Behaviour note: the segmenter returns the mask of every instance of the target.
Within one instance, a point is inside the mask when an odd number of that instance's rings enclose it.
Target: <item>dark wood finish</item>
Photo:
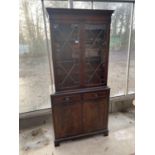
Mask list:
[[[108,63],[109,49],[110,26],[112,10],[92,10],[70,9],[56,9],[46,8],[49,15],[51,35],[52,54],[53,60],[55,84],[55,88],[56,90],[55,94],[51,95],[52,111],[54,129],[55,137],[55,146],[59,146],[60,142],[67,140],[85,137],[91,135],[103,133],[106,137],[108,134],[108,120],[109,98],[110,89],[107,86]]]
[[[61,138],[74,135],[80,134],[82,129],[82,121],[81,123],[82,117],[82,107],[81,102],[75,101],[73,102],[68,99],[70,97],[65,97],[67,98],[66,101],[60,102],[59,104],[55,104],[53,107],[53,111],[55,126],[55,137],[57,138]]]
[[[104,97],[100,97],[99,98],[98,93],[94,93],[92,97],[91,95],[91,98],[84,100],[83,109],[83,127],[84,133],[86,133],[103,129],[107,128],[107,126],[106,121],[107,123],[106,116],[108,115],[107,110],[108,103],[107,101],[107,97],[109,96]],[[87,94],[88,96],[88,93]]]

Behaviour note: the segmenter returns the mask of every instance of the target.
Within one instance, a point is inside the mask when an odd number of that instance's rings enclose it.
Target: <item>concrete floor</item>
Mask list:
[[[110,114],[109,119],[109,136],[107,137],[102,136],[104,135],[99,135],[91,137],[73,141],[64,142],[60,144],[60,146],[55,148],[53,142],[53,137],[52,122],[50,118],[48,119],[46,123],[40,126],[29,129],[21,130],[19,135],[20,139],[20,146],[19,151],[20,155],[133,155],[135,151],[135,143],[134,137],[135,139],[134,124],[134,115],[131,111],[127,113],[116,113]]]

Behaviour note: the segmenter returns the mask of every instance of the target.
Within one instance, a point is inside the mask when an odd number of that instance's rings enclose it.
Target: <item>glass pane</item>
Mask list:
[[[105,43],[104,45],[105,33],[105,25],[104,25],[86,24],[85,27],[85,59],[86,64],[85,69],[86,74],[85,81],[86,85],[93,86],[101,85],[105,84],[104,73],[104,64],[105,56],[104,51]]]
[[[41,1],[35,0],[20,0],[19,33],[19,71],[20,69],[19,76],[19,86],[20,90],[19,97],[19,105],[20,113],[37,110],[44,108],[49,108],[50,106],[50,92],[49,94],[50,78],[49,67],[47,53],[45,43],[45,37],[43,21],[43,16],[42,12]]]
[[[131,10],[132,4],[126,3],[110,3],[98,2],[94,2],[94,8],[97,9],[110,9],[115,10],[112,16],[111,31],[110,47],[109,64],[108,83],[111,89],[111,96],[116,96],[125,94],[126,76],[126,72],[127,68],[126,63],[127,65],[127,56],[129,33],[129,24],[131,16]]]
[[[86,9],[91,9],[91,2],[84,2],[78,1],[74,1],[73,4],[73,8]]]
[[[56,1],[45,0],[44,3],[45,7],[58,8],[68,8],[68,1],[60,1],[62,0],[58,1],[60,0]]]
[[[130,59],[129,74],[129,78],[128,89],[128,93],[134,93],[135,91],[135,21],[133,18],[133,25],[131,35],[131,44]]]
[[[79,86],[80,82],[80,78],[79,75],[80,75],[79,71],[80,67],[79,63],[80,51],[79,32],[79,25],[77,24],[54,24],[53,26],[54,30],[53,31],[54,39],[55,55],[56,61],[55,61],[57,70],[56,68],[57,73],[56,78],[57,76],[58,89],[73,88]]]
[[[54,39],[56,51],[56,59],[61,61],[65,60],[70,60],[79,58],[79,47],[80,49],[79,42],[79,28],[78,24],[54,24]]]

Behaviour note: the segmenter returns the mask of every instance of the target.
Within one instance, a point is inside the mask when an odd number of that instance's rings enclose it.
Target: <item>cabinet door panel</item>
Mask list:
[[[56,138],[60,138],[75,135],[81,133],[82,127],[81,121],[82,119],[81,115],[82,117],[81,111],[82,105],[80,101],[75,102],[77,101],[71,102],[66,100],[66,102],[62,103],[54,104],[52,108],[53,108],[54,123],[55,129],[55,136]]]
[[[107,44],[106,40],[107,28],[106,24],[85,24],[85,46],[85,53],[84,57],[85,61],[85,74],[84,72],[85,78],[85,85],[88,86],[95,86],[104,85],[106,84],[105,77],[105,69],[106,51],[106,44]]]
[[[53,41],[54,57],[53,61],[54,61],[55,72],[56,90],[61,90],[77,88],[80,86],[80,25],[75,23],[76,24],[66,23],[56,23],[58,24],[53,24]]]
[[[97,99],[85,100],[83,106],[83,122],[84,132],[89,132],[98,130],[107,128],[107,124],[108,110],[108,103],[106,98],[99,98]]]

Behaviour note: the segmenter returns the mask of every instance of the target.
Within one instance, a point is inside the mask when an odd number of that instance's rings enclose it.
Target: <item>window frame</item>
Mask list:
[[[129,78],[130,66],[130,62],[131,46],[132,31],[133,25],[134,10],[135,0],[60,0],[63,1],[68,1],[68,8],[72,9],[73,7],[74,9],[73,2],[79,1],[84,2],[91,2],[91,9],[93,9],[93,4],[94,6],[93,2],[112,2],[116,3],[114,2],[123,3],[130,3],[132,4],[131,17],[130,21],[129,38],[127,56],[127,62],[126,75],[126,79],[125,94],[124,95],[116,96],[111,96],[110,98],[120,97],[126,95],[124,96],[133,95],[135,94],[135,92],[133,93],[129,93],[128,89],[129,85]],[[44,22],[44,28],[46,40],[46,45],[48,56],[49,61],[50,71],[51,78],[55,77],[53,75],[52,67],[53,67],[50,61],[51,61],[51,51],[50,46],[48,42],[47,30],[46,15],[47,17],[44,4],[44,1],[60,1],[58,0],[41,0],[42,9]],[[39,111],[39,112],[42,111],[46,111],[51,108],[47,108],[45,109],[36,109],[36,110],[23,113],[20,113],[19,116],[21,118],[23,118],[23,114],[27,114]],[[54,82],[54,79],[53,80]]]

